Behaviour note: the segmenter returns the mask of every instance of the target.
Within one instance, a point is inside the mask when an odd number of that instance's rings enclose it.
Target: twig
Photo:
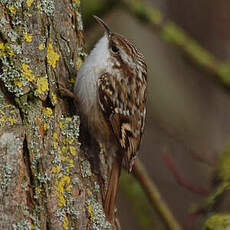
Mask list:
[[[187,179],[180,174],[175,165],[173,161],[171,156],[167,153],[165,153],[163,157],[166,164],[168,168],[169,168],[178,184],[181,185],[190,191],[192,191],[192,192],[203,196],[207,196],[208,195],[208,191],[203,188],[193,186]]]
[[[135,175],[141,184],[149,198],[151,202],[156,208],[156,209],[162,218],[164,222],[170,230],[182,230],[182,229],[177,221],[171,212],[169,208],[165,202],[162,198],[158,190],[158,189],[154,183],[150,178],[146,170],[143,165],[139,159],[137,159],[134,165],[134,171]]]
[[[223,61],[215,57],[212,53],[208,51],[204,48],[196,41],[192,38],[181,28],[173,22],[166,19],[160,11],[151,4],[146,2],[143,0],[122,0],[122,1],[130,12],[137,16],[137,17],[143,21],[147,21],[157,32],[163,39],[178,47],[182,51],[195,63],[206,70],[210,73],[218,77],[218,78],[225,86],[230,87],[230,66]]]

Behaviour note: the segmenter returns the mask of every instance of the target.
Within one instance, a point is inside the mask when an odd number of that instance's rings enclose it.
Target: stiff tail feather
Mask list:
[[[114,218],[114,212],[116,200],[118,189],[119,180],[122,162],[122,157],[117,157],[114,161],[112,166],[112,170],[110,176],[109,182],[105,199],[104,205],[104,209],[107,220],[111,222]]]

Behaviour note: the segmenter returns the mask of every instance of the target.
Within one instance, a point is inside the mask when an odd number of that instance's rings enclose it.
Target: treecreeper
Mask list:
[[[104,148],[107,154],[111,154],[113,158],[112,167],[104,202],[104,210],[107,218],[111,223],[114,219],[114,211],[118,187],[120,173],[122,165],[130,171],[131,171],[135,159],[138,152],[144,128],[146,112],[147,67],[142,54],[137,50],[135,46],[122,36],[116,33],[112,32],[102,19],[93,16],[105,32],[104,36],[97,42],[94,48],[88,56],[78,72],[74,88],[74,93],[77,98],[81,118],[87,125],[89,134],[100,143]]]

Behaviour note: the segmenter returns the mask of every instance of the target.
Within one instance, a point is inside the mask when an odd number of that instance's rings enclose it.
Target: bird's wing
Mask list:
[[[127,79],[125,80],[104,72],[98,80],[98,99],[99,105],[106,119],[112,128],[114,134],[121,148],[123,156],[124,163],[127,168],[131,170],[134,159],[139,148],[140,143],[143,132],[146,112],[146,77],[138,79]]]

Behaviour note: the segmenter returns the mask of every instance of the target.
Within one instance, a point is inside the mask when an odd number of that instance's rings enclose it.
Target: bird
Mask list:
[[[144,129],[146,113],[147,89],[147,66],[142,53],[134,45],[121,35],[112,31],[104,21],[97,16],[93,16],[97,22],[104,30],[104,34],[94,47],[77,73],[74,89],[74,94],[77,98],[79,105],[80,116],[87,128],[91,136],[97,140],[104,148],[106,153],[112,155],[112,165],[108,184],[105,195],[104,203],[104,210],[107,220],[113,221],[120,174],[122,165],[130,172],[138,152]]]

